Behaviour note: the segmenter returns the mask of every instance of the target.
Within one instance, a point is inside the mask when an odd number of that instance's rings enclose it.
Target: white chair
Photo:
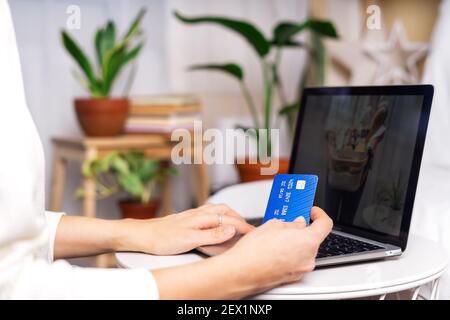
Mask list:
[[[261,181],[251,182],[229,186],[221,190],[206,200],[208,203],[217,204],[226,204],[245,218],[252,218],[263,217],[264,215],[271,189],[272,180],[265,180]]]

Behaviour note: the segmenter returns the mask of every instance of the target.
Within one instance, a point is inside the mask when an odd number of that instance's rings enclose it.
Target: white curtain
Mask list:
[[[414,210],[412,225],[412,233],[427,237],[440,243],[446,250],[448,256],[450,257],[450,141],[449,137],[450,121],[450,43],[448,39],[448,31],[450,27],[450,0],[444,0],[441,5],[440,14],[435,27],[429,55],[425,69],[423,82],[433,84],[435,91],[422,165]],[[450,299],[450,273],[447,269],[441,281],[441,298]]]
[[[78,5],[81,11],[81,29],[69,31],[93,57],[93,35],[96,28],[104,24],[109,17],[117,23],[119,30],[124,31],[139,9],[144,6],[148,9],[143,25],[148,39],[138,62],[138,71],[131,94],[151,94],[185,92],[201,93],[204,98],[206,125],[222,128],[241,120],[245,122],[248,114],[236,83],[224,76],[211,73],[190,73],[185,70],[187,66],[193,63],[234,61],[242,63],[246,69],[248,82],[258,101],[261,95],[260,69],[254,54],[247,44],[236,35],[217,27],[184,25],[173,18],[172,11],[177,9],[186,14],[217,14],[248,19],[258,24],[268,36],[276,22],[282,19],[301,21],[307,14],[307,0],[250,0],[246,1],[230,0],[166,0],[117,0],[113,1],[99,0],[9,0],[21,58],[25,88],[29,107],[39,130],[45,148],[47,168],[47,189],[50,185],[52,153],[50,140],[52,136],[80,134],[72,105],[74,97],[87,95],[74,79],[71,73],[76,67],[62,47],[59,37],[60,29],[65,28],[68,15],[66,11],[69,5]],[[303,54],[299,51],[289,50],[284,57],[283,73],[290,97],[294,96],[298,79],[303,63]],[[181,178],[174,178],[174,193],[181,196],[175,197],[175,210],[187,209],[192,203],[190,173],[183,168]],[[79,204],[74,198],[73,193],[80,183],[79,166],[74,164],[69,166],[64,202],[66,211],[73,213],[81,212]],[[220,186],[237,180],[233,166],[225,170],[213,169],[211,175],[213,186]],[[99,216],[117,217],[118,213],[114,199],[99,202]],[[128,69],[121,76],[114,90],[114,94],[121,94]],[[213,119],[220,119],[224,122],[217,122]]]

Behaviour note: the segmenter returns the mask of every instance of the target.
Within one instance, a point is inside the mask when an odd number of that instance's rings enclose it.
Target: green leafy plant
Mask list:
[[[392,179],[392,181],[383,185],[378,193],[378,197],[379,201],[383,202],[387,202],[392,210],[401,210],[403,206],[404,202],[405,193],[405,189],[401,173],[399,173],[396,179]]]
[[[201,24],[205,23],[219,25],[239,34],[254,50],[261,66],[264,88],[263,92],[262,119],[260,119],[259,111],[245,81],[245,74],[243,68],[237,63],[231,62],[223,64],[205,64],[192,66],[190,70],[209,70],[222,72],[232,77],[238,81],[252,118],[254,129],[266,129],[267,137],[255,136],[258,141],[262,138],[267,145],[268,156],[271,156],[271,148],[270,131],[273,125],[272,113],[274,101],[274,91],[278,93],[282,104],[279,114],[288,118],[292,119],[292,115],[299,107],[299,96],[292,103],[287,100],[279,73],[283,47],[293,47],[306,49],[321,66],[317,68],[319,80],[323,79],[324,69],[324,50],[320,37],[338,38],[337,32],[332,22],[313,19],[307,20],[301,23],[296,23],[284,21],[277,24],[274,29],[270,38],[266,37],[256,26],[247,21],[214,16],[186,17],[178,12],[174,12],[175,17],[186,24]],[[304,30],[312,32],[311,44],[296,42],[295,37]],[[300,86],[305,86],[306,75],[301,76]]]
[[[96,31],[94,39],[97,65],[97,69],[88,57],[72,37],[65,31],[61,31],[62,44],[78,65],[83,74],[76,72],[75,77],[88,92],[94,97],[105,97],[109,96],[114,82],[122,69],[129,63],[137,58],[144,44],[140,27],[141,22],[145,13],[145,9],[141,9],[133,21],[125,34],[119,39],[116,34],[116,28],[113,21],[108,21],[105,26],[100,28]],[[133,69],[127,82],[126,90],[129,90],[134,74]]]
[[[164,168],[159,161],[146,158],[144,152],[134,151],[129,152],[113,152],[100,159],[95,159],[85,162],[82,167],[83,176],[87,178],[95,179],[97,188],[97,192],[100,198],[105,198],[124,190],[130,197],[132,201],[143,203],[148,203],[151,199],[158,182],[161,182],[169,176],[177,174],[177,170],[173,168]],[[81,189],[76,192],[79,197],[83,197],[83,191]]]

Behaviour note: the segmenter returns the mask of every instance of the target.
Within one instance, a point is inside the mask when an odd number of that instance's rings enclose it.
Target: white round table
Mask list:
[[[378,296],[382,299],[388,294],[403,291],[409,289],[415,289],[412,298],[416,300],[419,296],[430,299],[437,299],[439,292],[439,279],[447,265],[446,255],[441,247],[432,241],[422,238],[412,236],[407,249],[401,257],[365,263],[316,269],[315,271],[305,275],[301,281],[276,288],[255,297],[257,299],[345,299]],[[127,268],[142,268],[155,269],[190,263],[204,259],[202,255],[191,253],[172,256],[156,256],[139,253],[120,252],[115,255],[120,267]],[[427,296],[421,296],[424,285],[432,285]]]

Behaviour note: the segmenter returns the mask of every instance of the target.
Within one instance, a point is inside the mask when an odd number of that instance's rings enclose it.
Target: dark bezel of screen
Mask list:
[[[422,158],[426,135],[430,114],[432,99],[434,90],[432,85],[402,85],[400,86],[340,87],[328,87],[306,88],[303,91],[295,132],[295,136],[292,149],[289,169],[289,173],[293,173],[298,155],[295,151],[298,150],[304,110],[308,96],[313,95],[381,95],[385,96],[394,95],[401,95],[424,96],[422,108],[413,156],[413,160],[406,195],[402,221],[399,236],[395,236],[356,227],[352,227],[345,225],[340,225],[335,222],[335,229],[384,243],[387,243],[398,246],[405,250],[407,244],[416,190]]]

